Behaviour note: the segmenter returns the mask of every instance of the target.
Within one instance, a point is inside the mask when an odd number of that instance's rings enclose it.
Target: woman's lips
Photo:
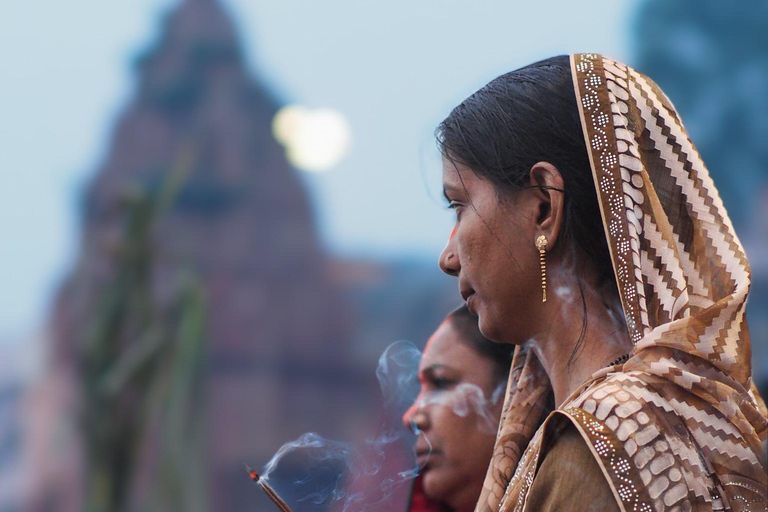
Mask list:
[[[470,293],[465,300],[468,309],[473,315],[477,315],[477,313],[474,308],[473,305],[475,297],[475,293]]]
[[[476,311],[473,308],[473,299],[475,294],[474,290],[468,287],[463,287],[463,285],[460,289],[460,293],[462,297],[466,302],[467,306],[471,313],[476,315]]]
[[[420,471],[429,463],[431,458],[438,452],[425,437],[418,440],[414,447],[414,451],[417,461],[417,465]]]
[[[422,451],[416,451],[416,460],[418,469],[420,474],[429,469],[434,460],[434,458],[438,453],[434,450],[426,450]]]

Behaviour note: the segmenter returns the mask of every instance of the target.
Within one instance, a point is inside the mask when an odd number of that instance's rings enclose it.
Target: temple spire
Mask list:
[[[248,80],[236,30],[229,15],[218,0],[185,0],[165,17],[158,41],[138,57],[137,62],[141,94],[152,97],[172,95],[176,97],[192,95],[212,74],[220,74],[221,68],[229,68],[229,74],[243,81]]]

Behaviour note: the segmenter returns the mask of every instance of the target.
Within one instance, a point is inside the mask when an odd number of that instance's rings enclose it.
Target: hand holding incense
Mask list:
[[[290,508],[277,494],[260,476],[260,474],[245,464],[246,469],[251,479],[255,482],[260,485],[265,494],[272,500],[281,512],[293,512]]]

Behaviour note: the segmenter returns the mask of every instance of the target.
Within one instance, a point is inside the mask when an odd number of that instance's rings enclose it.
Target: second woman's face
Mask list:
[[[420,363],[419,372],[421,391],[415,402],[403,417],[404,424],[415,429],[418,435],[416,446],[417,462],[423,478],[424,491],[431,499],[444,502],[456,511],[472,510],[479,496],[492,453],[503,400],[502,393],[494,393],[503,382],[499,380],[494,362],[471,349],[461,337],[466,335],[449,320],[442,324],[429,340]]]
[[[534,306],[541,291],[538,252],[535,246],[535,203],[531,194],[516,194],[516,197],[502,200],[491,182],[478,176],[468,168],[443,159],[443,183],[445,195],[456,215],[455,226],[447,245],[440,257],[440,265],[443,271],[458,278],[460,292],[472,312],[478,316],[480,330],[485,337],[498,342],[522,343],[531,336],[531,315],[537,311]]]

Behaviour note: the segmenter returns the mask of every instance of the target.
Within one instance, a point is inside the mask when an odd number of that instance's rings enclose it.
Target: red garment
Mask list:
[[[452,512],[450,508],[441,503],[435,502],[429,499],[424,492],[422,480],[422,476],[418,476],[415,480],[411,495],[410,506],[407,512]]]

